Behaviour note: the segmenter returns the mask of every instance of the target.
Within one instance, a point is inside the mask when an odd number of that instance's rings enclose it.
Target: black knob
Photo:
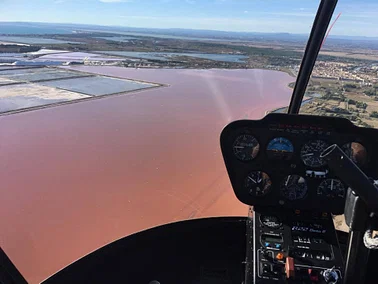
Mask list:
[[[324,271],[323,274],[324,279],[327,284],[335,284],[339,282],[339,275],[336,270],[335,270],[332,268]]]

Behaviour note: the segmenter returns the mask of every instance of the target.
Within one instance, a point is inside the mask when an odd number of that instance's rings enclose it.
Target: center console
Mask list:
[[[331,215],[325,212],[309,212],[298,210],[280,210],[265,207],[261,208],[255,207],[253,214],[253,221],[251,239],[247,243],[251,245],[252,255],[253,270],[249,272],[254,275],[249,278],[254,279],[254,283],[341,283],[343,272],[343,262]]]

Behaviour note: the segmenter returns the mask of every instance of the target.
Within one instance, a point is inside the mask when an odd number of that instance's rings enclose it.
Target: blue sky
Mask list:
[[[183,28],[237,31],[282,32],[299,33],[309,33],[319,0],[0,0],[0,21],[28,21],[74,23],[163,28]],[[334,18],[339,12],[343,12],[331,34],[338,35],[378,36],[378,0],[339,0]]]

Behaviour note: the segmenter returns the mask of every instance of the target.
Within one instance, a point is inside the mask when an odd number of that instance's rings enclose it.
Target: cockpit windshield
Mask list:
[[[176,221],[215,216],[247,216],[248,208],[237,200],[232,191],[220,150],[219,137],[224,126],[234,120],[263,118],[269,112],[287,112],[288,107],[319,1],[279,0],[265,1],[235,0],[57,0],[41,1],[14,0],[0,2],[0,158],[0,246],[29,283],[38,283],[76,260],[113,241],[156,226]],[[346,117],[357,125],[378,128],[378,61],[377,4],[370,0],[360,1],[340,0],[333,17],[310,80],[300,112],[313,115]]]

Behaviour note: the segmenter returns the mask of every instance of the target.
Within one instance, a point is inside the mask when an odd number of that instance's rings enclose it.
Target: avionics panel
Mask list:
[[[325,212],[321,213],[313,211],[291,210],[277,210],[276,208],[262,207],[255,207],[253,214],[253,238],[248,241],[253,243],[252,251],[254,267],[253,271],[254,277],[254,283],[262,284],[279,283],[332,283],[327,281],[327,273],[333,273],[340,281],[336,283],[342,283],[343,267],[343,263],[331,215]]]
[[[224,159],[235,194],[240,201],[248,205],[277,206],[284,208],[291,208],[324,211],[338,214],[343,212],[347,187],[342,180],[331,171],[324,160],[319,157],[322,151],[332,144],[338,144],[348,156],[371,178],[377,179],[378,146],[378,130],[358,127],[352,124],[349,120],[341,118],[302,115],[270,114],[261,120],[242,120],[233,122],[224,128],[221,135],[221,146]]]

